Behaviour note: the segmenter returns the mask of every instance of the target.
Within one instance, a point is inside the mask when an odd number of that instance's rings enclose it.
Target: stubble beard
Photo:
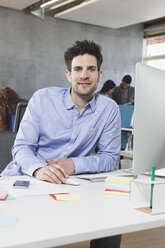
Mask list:
[[[85,96],[90,96],[94,95],[95,90],[97,89],[97,85],[92,86],[89,90],[85,91],[84,89],[84,92],[82,88],[82,90],[80,89],[78,89],[80,88],[76,86],[72,88],[74,89],[73,90],[76,95],[84,97]]]

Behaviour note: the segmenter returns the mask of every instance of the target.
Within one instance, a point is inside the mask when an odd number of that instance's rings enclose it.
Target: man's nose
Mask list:
[[[81,71],[81,73],[80,77],[83,79],[85,79],[89,78],[88,71],[85,69]]]

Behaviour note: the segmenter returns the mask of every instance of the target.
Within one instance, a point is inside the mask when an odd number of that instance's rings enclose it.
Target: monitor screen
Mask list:
[[[133,155],[133,173],[137,175],[147,172],[151,171],[151,167],[155,166],[156,169],[165,168],[165,71],[161,70],[139,63],[137,63],[136,68],[135,93],[135,99],[134,122],[134,132]]]

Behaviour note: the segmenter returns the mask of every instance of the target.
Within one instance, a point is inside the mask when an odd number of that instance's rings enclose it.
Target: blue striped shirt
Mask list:
[[[84,173],[94,173],[105,172],[113,170],[116,168],[120,149],[121,135],[120,122],[120,114],[117,104],[109,98],[96,93],[91,101],[85,106],[81,115],[80,116],[78,108],[73,102],[70,93],[70,89],[64,88],[52,87],[39,90],[35,92],[29,102],[25,113],[20,125],[12,151],[13,159],[11,163],[6,168],[2,173],[2,176],[11,175],[28,175],[32,176],[35,170],[39,168],[47,165],[46,160],[51,160],[57,158],[72,158],[75,165],[75,174]],[[94,152],[97,145],[98,151],[96,154]]]

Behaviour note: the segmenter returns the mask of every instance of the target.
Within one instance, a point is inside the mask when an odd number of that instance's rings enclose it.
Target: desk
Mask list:
[[[132,150],[128,151],[130,150],[127,151],[123,150],[120,151],[120,156],[126,157],[132,159],[133,159],[133,151]]]
[[[133,135],[133,128],[121,128],[121,131],[131,132]]]
[[[6,215],[19,216],[19,220],[14,228],[0,228],[0,235],[1,239],[0,244],[0,248],[41,248],[57,246],[108,236],[127,233],[165,226],[165,214],[163,214],[152,216],[133,209],[130,203],[126,202],[112,200],[104,198],[104,182],[92,183],[88,181],[80,179],[76,179],[81,182],[81,186],[75,186],[61,185],[63,191],[67,190],[72,193],[79,193],[84,200],[83,202],[60,202],[56,201],[48,195],[40,196],[23,197],[8,201],[0,202],[0,213],[6,214]],[[3,180],[7,180],[7,178],[1,178],[0,181]]]
[[[127,132],[128,138],[128,144],[127,142],[128,146],[128,150],[121,150],[120,152],[120,156],[126,157],[132,159],[133,159],[133,155],[132,144],[133,130],[132,128],[121,128],[121,131],[123,131]]]

